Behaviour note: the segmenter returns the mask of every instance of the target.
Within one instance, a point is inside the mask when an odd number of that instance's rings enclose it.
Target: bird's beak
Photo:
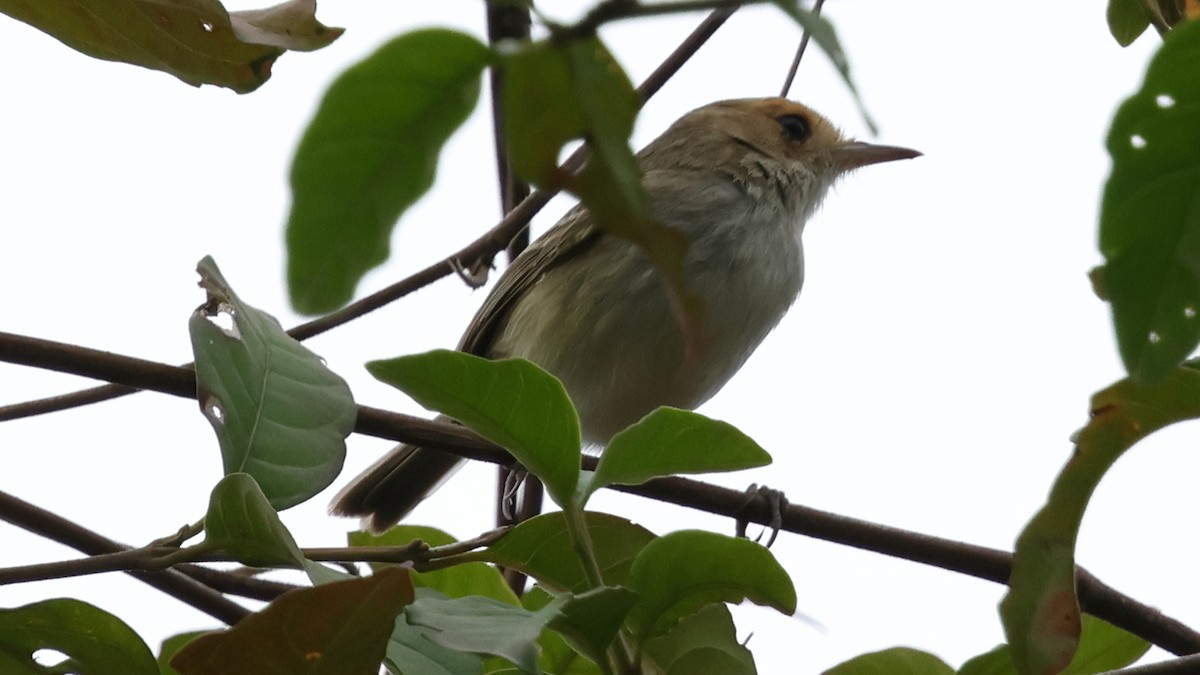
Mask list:
[[[854,141],[842,144],[832,149],[832,155],[835,163],[844,171],[854,169],[873,164],[917,157],[922,155],[920,151],[894,146],[878,145],[862,142]]]

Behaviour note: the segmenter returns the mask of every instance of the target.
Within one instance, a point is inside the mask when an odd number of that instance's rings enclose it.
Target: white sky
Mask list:
[[[711,479],[739,489],[754,480],[783,490],[797,503],[937,535],[1005,549],[1039,505],[1071,448],[1068,436],[1085,422],[1090,393],[1121,377],[1106,306],[1093,296],[1084,273],[1096,263],[1096,209],[1108,162],[1102,142],[1115,105],[1135,89],[1157,36],[1122,51],[1106,33],[1102,3],[1047,3],[1016,13],[985,3],[833,1],[826,8],[847,47],[860,90],[883,131],[879,141],[921,149],[922,159],[864,169],[841,184],[806,231],[807,277],[802,299],[736,378],[701,411],[736,424],[775,455],[773,467]],[[211,253],[242,298],[294,325],[283,287],[282,227],[288,204],[286,173],[294,146],[324,88],[337,73],[396,33],[422,26],[453,26],[483,36],[482,2],[323,4],[318,17],[348,32],[328,50],[281,57],[272,80],[247,97],[214,88],[192,89],[163,74],[85,58],[23,24],[1,17],[0,216],[8,243],[0,249],[0,284],[7,288],[0,329],[172,363],[191,360],[185,320],[202,298],[193,269],[197,260]],[[216,440],[193,402],[150,393],[61,414],[0,424],[1,488],[129,544],[142,544],[199,518],[221,469]],[[763,673],[818,672],[858,653],[904,644],[935,652],[954,666],[1003,640],[995,610],[1001,586],[785,533],[773,550],[796,580],[800,611],[821,627],[753,607],[736,611]],[[1080,562],[1114,586],[1185,621],[1200,625],[1200,590],[1190,583],[1198,553],[1171,516],[1200,508],[1192,477],[1194,426],[1158,433],[1120,462],[1093,499],[1080,541]],[[483,104],[443,154],[438,185],[400,222],[389,263],[365,279],[360,294],[373,291],[459,248],[499,218],[487,109]],[[800,32],[775,9],[742,10],[644,110],[634,141],[640,147],[682,113],[715,99],[776,94]],[[416,413],[416,405],[370,378],[360,365],[367,360],[453,345],[483,296],[450,279],[308,344],[350,382],[360,403]],[[77,596],[122,616],[152,644],[177,631],[214,626],[214,621],[121,574],[0,588],[0,607],[56,596]],[[468,467],[412,517],[466,538],[489,526],[492,468]],[[701,15],[611,26],[603,36],[637,82],[700,20]],[[283,515],[303,546],[339,545],[353,523],[324,516],[329,497],[388,444],[352,437],[345,476],[325,494]],[[824,55],[813,49],[792,93],[854,134],[868,134]],[[631,517],[659,532],[687,526],[731,532],[730,522],[615,495],[601,495],[592,507]],[[84,380],[0,364],[0,403],[74,390]],[[63,559],[74,553],[0,523],[0,566]],[[570,205],[558,199],[537,222],[542,229]]]

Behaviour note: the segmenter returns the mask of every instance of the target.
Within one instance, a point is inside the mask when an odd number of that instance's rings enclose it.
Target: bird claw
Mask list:
[[[457,258],[451,258],[448,262],[455,273],[467,286],[473,290],[480,288],[487,283],[489,272],[492,268],[492,261],[489,259],[480,259],[473,262],[469,267],[465,267],[461,261]]]
[[[747,538],[747,529],[750,521],[744,512],[760,497],[766,499],[770,513],[769,531],[770,535],[765,545],[768,549],[773,545],[782,527],[782,511],[788,502],[783,492],[768,487],[751,484],[744,493],[744,500],[738,510],[738,515],[736,519],[736,537]],[[760,542],[763,533],[761,531],[753,541]]]
[[[507,522],[516,522],[518,509],[518,498],[521,486],[528,477],[528,471],[522,466],[516,465],[508,469],[500,501],[502,518]]]

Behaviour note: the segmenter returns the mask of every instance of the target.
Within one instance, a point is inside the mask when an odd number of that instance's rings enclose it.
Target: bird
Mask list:
[[[802,231],[836,181],[854,168],[920,156],[914,149],[855,141],[809,107],[783,97],[719,100],[686,113],[636,155],[653,220],[680,233],[687,242],[684,265],[686,286],[701,302],[695,342],[690,342],[673,310],[666,280],[634,242],[605,232],[582,203],[575,207],[512,262],[486,298],[457,345],[461,351],[492,359],[524,358],[558,377],[578,410],[583,443],[600,448],[617,433],[662,405],[694,410],[722,388],[784,316],[800,292],[804,278]],[[446,453],[403,444],[379,460],[337,494],[330,509],[336,515],[362,518],[367,529],[381,532],[402,519],[465,460]]]

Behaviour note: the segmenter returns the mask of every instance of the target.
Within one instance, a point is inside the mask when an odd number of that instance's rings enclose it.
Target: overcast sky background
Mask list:
[[[776,457],[771,468],[710,478],[733,488],[764,481],[799,504],[986,546],[1009,549],[1071,451],[1069,435],[1086,421],[1089,394],[1122,377],[1106,306],[1092,295],[1085,272],[1101,261],[1095,247],[1098,198],[1109,164],[1102,143],[1115,105],[1135,90],[1158,38],[1151,33],[1123,51],[1104,25],[1104,3],[1044,3],[1015,12],[988,3],[834,1],[826,7],[848,51],[859,89],[882,130],[878,141],[920,149],[919,160],[866,168],[842,182],[806,230],[807,276],[800,301],[736,378],[701,411],[736,424]],[[348,31],[327,50],[281,57],[268,84],[246,97],[211,87],[193,89],[164,74],[85,58],[24,24],[0,16],[0,88],[1,282],[5,288],[0,329],[176,364],[191,360],[186,320],[201,300],[194,263],[211,253],[240,297],[295,326],[283,285],[282,227],[289,201],[285,178],[295,144],[331,78],[396,34],[419,27],[450,26],[484,36],[482,2],[436,3],[324,2],[317,16]],[[193,401],[141,394],[65,413],[0,424],[1,488],[128,544],[142,544],[201,517],[220,470],[217,442]],[[750,606],[735,613],[764,673],[817,672],[859,653],[903,644],[933,651],[954,666],[1002,641],[995,584],[785,533],[773,550],[795,579],[803,621]],[[1196,546],[1181,530],[1200,506],[1194,478],[1196,426],[1159,432],[1122,459],[1095,495],[1081,536],[1079,561],[1108,583],[1193,625],[1200,625]],[[362,296],[455,251],[498,220],[490,121],[482,103],[443,153],[437,186],[403,218],[393,239],[393,258],[360,285]],[[713,100],[777,94],[800,32],[775,9],[741,10],[644,110],[633,139],[639,148],[684,112]],[[307,344],[349,381],[360,403],[414,413],[420,408],[365,374],[364,361],[453,345],[484,295],[449,279]],[[215,626],[214,621],[123,575],[0,587],[0,607],[60,596],[77,596],[121,616],[152,644],[179,631]],[[413,515],[412,522],[438,525],[465,539],[489,527],[493,468],[471,466]],[[636,82],[644,78],[704,16],[697,14],[611,25],[602,35]],[[324,515],[330,497],[389,444],[354,436],[343,478],[319,497],[282,515],[303,546],[339,546],[353,523]],[[813,49],[791,93],[860,138],[870,136],[827,58]],[[606,493],[591,506],[629,517],[659,533],[688,526],[732,532],[728,521]],[[89,384],[81,379],[0,364],[0,404],[59,393]],[[75,553],[0,523],[2,566],[63,559]],[[541,232],[571,204],[558,198],[534,224]],[[553,1],[546,12],[570,19],[581,4]]]

